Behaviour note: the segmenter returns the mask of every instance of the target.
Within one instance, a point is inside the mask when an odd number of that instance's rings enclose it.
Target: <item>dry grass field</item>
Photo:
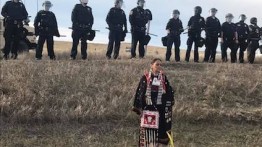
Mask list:
[[[164,49],[149,46],[147,59],[138,59],[132,60],[128,59],[129,55],[124,49],[130,45],[126,44],[122,45],[121,60],[105,60],[105,45],[99,44],[89,44],[89,61],[83,61],[79,59],[73,61],[69,60],[70,43],[64,42],[56,42],[57,61],[51,61],[46,57],[41,61],[34,60],[34,52],[18,56],[19,60],[0,61],[0,146],[20,147],[51,146],[63,147],[69,146],[108,147],[137,147],[139,118],[130,111],[138,82],[144,71],[149,68],[149,64],[152,56],[163,58],[165,53]],[[218,64],[191,63],[164,63],[163,66],[171,84],[174,88],[176,101],[173,112],[173,128],[175,147],[200,147],[204,146],[217,147],[243,147],[250,146],[258,147],[262,145],[262,60],[259,56],[255,65],[244,64],[216,63]]]

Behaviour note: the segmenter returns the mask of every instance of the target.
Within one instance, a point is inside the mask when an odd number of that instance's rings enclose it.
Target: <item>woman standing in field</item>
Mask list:
[[[171,131],[172,119],[172,107],[174,104],[174,92],[168,81],[161,68],[161,63],[162,63],[161,59],[152,59],[150,71],[145,73],[142,77],[139,83],[136,93],[134,103],[133,111],[137,113],[137,114],[141,116],[140,132],[139,143],[139,147],[164,147],[168,145],[169,141],[168,135]]]

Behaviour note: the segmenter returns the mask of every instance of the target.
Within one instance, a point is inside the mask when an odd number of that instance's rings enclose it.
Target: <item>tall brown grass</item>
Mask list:
[[[151,57],[141,60],[105,60],[103,55],[91,53],[89,61],[75,60],[77,61],[62,60],[68,57],[60,55],[61,60],[53,61],[44,60],[40,61],[31,60],[33,55],[27,55],[23,58],[17,61],[6,61],[0,62],[1,69],[0,74],[0,119],[5,122],[24,123],[81,122],[83,123],[91,121],[102,120],[129,120],[133,121],[137,119],[134,114],[130,112],[136,88],[140,78],[143,74],[144,70],[149,68],[150,61]],[[173,115],[176,121],[185,121],[192,122],[201,121],[218,123],[224,121],[262,123],[262,69],[261,65],[219,64],[203,64],[185,63],[181,63],[165,63],[163,66],[171,84],[175,90],[175,96],[176,102]]]

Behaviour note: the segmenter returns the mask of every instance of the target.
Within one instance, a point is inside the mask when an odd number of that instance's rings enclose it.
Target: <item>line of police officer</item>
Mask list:
[[[87,40],[93,40],[95,36],[95,32],[92,28],[94,22],[94,18],[92,12],[92,8],[87,5],[89,0],[80,0],[80,4],[76,4],[72,12],[71,21],[72,19],[72,37],[73,41],[71,53],[71,59],[75,61],[77,54],[77,47],[81,39],[81,51],[82,59],[85,60],[87,59]],[[12,53],[12,58],[15,59],[17,58],[17,48],[19,41],[19,36],[21,32],[23,25],[23,20],[25,20],[29,17],[25,7],[23,3],[18,0],[10,0],[3,6],[2,10],[2,14],[5,19],[5,31],[4,35],[5,39],[4,55],[4,59],[9,59],[10,50]],[[49,10],[52,6],[51,1],[45,1],[43,4],[44,9],[38,12],[34,21],[35,33],[36,36],[39,36],[38,43],[36,50],[36,59],[41,61],[42,57],[43,46],[46,40],[47,41],[48,55],[52,61],[56,59],[53,44],[54,46],[53,36],[61,37],[60,36],[57,25],[57,21],[54,13]],[[106,21],[109,27],[107,28],[110,30],[108,47],[106,55],[109,60],[114,49],[113,59],[117,59],[119,55],[120,43],[122,41],[124,41],[127,32],[127,21],[125,13],[121,8],[124,0],[115,0],[115,6],[111,8],[107,16]],[[143,9],[145,2],[144,0],[138,0],[137,2],[138,6],[131,11],[129,18],[131,24],[132,42],[132,58],[136,58],[136,46],[139,41],[139,57],[143,58],[145,54],[145,50],[144,46],[149,42],[150,38],[146,33],[146,24],[152,19],[152,15],[150,11]]]
[[[240,48],[239,59],[240,64],[244,62],[244,52],[248,47],[248,59],[250,63],[254,63],[255,54],[256,50],[259,46],[260,34],[260,29],[257,25],[257,18],[251,18],[251,25],[249,26],[245,23],[246,17],[244,14],[240,16],[241,20],[235,24],[232,21],[234,16],[230,13],[226,15],[226,21],[221,25],[219,20],[216,17],[217,9],[213,8],[210,11],[211,16],[205,20],[201,15],[202,11],[202,7],[198,6],[194,8],[195,14],[190,19],[186,29],[183,29],[182,21],[179,19],[180,13],[177,9],[173,11],[173,18],[171,18],[167,24],[166,28],[168,36],[163,39],[164,43],[167,47],[166,57],[166,61],[170,61],[172,46],[175,45],[175,59],[178,63],[180,60],[180,45],[181,43],[180,36],[183,31],[188,29],[187,51],[186,52],[185,61],[189,62],[191,50],[194,42],[194,62],[199,62],[199,57],[198,48],[203,46],[205,44],[206,46],[204,62],[215,62],[216,53],[216,49],[218,45],[218,38],[221,38],[222,61],[227,63],[227,48],[231,48],[231,63],[238,61],[236,56],[238,48]],[[81,53],[83,61],[87,59],[87,40],[93,40],[95,36],[95,32],[92,28],[94,21],[91,7],[87,6],[89,0],[80,0],[80,4],[76,4],[72,12],[71,21],[72,19],[72,35],[73,41],[71,53],[71,59],[75,61],[77,54],[77,47],[81,39]],[[17,58],[17,47],[19,40],[19,35],[23,24],[23,20],[27,19],[28,15],[24,5],[18,0],[10,0],[4,5],[1,13],[5,19],[5,31],[4,35],[6,43],[4,49],[4,59],[8,59],[11,50],[13,60]],[[51,1],[45,1],[43,4],[44,9],[38,12],[34,22],[35,33],[38,37],[39,34],[38,45],[36,51],[36,59],[41,61],[44,41],[47,41],[48,55],[51,60],[55,60],[53,36],[60,36],[55,15],[49,10],[52,6]],[[150,10],[144,8],[145,0],[138,0],[136,8],[132,9],[129,15],[129,21],[131,25],[132,42],[131,47],[131,58],[136,58],[136,48],[139,41],[139,57],[144,59],[145,53],[145,47],[148,43],[150,39],[149,32],[150,20],[152,20],[152,14]],[[121,8],[123,4],[123,0],[115,0],[115,6],[111,8],[106,18],[106,21],[109,27],[109,41],[106,56],[110,60],[114,49],[113,59],[118,59],[121,41],[124,41],[127,32],[127,21],[125,13]],[[204,29],[206,33],[206,39],[201,38],[201,33]]]
[[[189,21],[187,26],[188,32],[187,49],[185,59],[186,62],[189,62],[192,45],[194,42],[194,62],[199,62],[198,48],[204,45],[206,46],[204,60],[203,62],[215,62],[216,52],[219,36],[221,39],[221,45],[222,61],[227,63],[227,49],[230,48],[231,50],[231,62],[233,63],[237,62],[237,52],[240,48],[239,55],[239,62],[244,64],[244,52],[247,48],[247,55],[249,63],[254,63],[256,50],[259,48],[259,42],[261,35],[261,29],[257,25],[257,18],[254,17],[250,19],[250,23],[249,27],[245,22],[246,18],[247,18],[244,14],[240,15],[240,21],[236,24],[232,22],[234,16],[230,13],[226,15],[226,21],[221,26],[221,24],[218,18],[216,18],[217,9],[213,7],[210,11],[210,16],[205,20],[202,16],[201,18],[202,8],[198,5],[195,9],[195,15],[191,17]],[[173,10],[173,17],[169,21],[166,28],[168,35],[162,38],[163,45],[167,47],[166,57],[166,61],[170,61],[171,51],[173,42],[175,45],[175,61],[179,62],[180,60],[179,50],[180,44],[180,36],[182,32],[187,29],[183,29],[181,20],[179,18],[180,12],[177,10]],[[206,34],[206,39],[201,37],[201,33],[204,29]]]

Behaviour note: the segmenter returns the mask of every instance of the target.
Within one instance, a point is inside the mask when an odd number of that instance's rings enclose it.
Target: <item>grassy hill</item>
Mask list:
[[[151,47],[147,58],[142,60],[129,60],[124,50],[129,44],[122,46],[122,60],[106,60],[103,54],[105,50],[105,45],[90,45],[89,61],[78,60],[74,61],[68,60],[70,44],[64,43],[56,43],[58,60],[54,61],[45,60],[35,61],[33,52],[20,56],[18,61],[0,61],[0,146],[68,146],[131,147],[137,145],[139,120],[137,116],[130,111],[138,82],[144,71],[149,68],[149,64],[152,56],[164,57],[163,49]],[[262,146],[262,69],[260,58],[256,65],[242,64],[225,64],[219,63],[215,64],[175,63],[164,63],[163,66],[171,84],[174,88],[176,102],[173,115],[173,126],[174,138],[176,146]]]

